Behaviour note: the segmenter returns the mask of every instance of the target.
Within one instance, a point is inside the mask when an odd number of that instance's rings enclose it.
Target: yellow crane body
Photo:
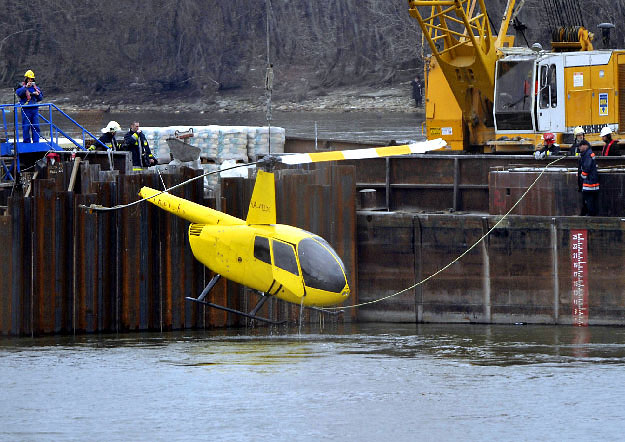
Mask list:
[[[613,131],[625,130],[625,101],[621,104],[620,97],[625,91],[625,52],[618,50],[593,50],[593,34],[582,27],[560,29],[552,46],[555,52],[513,47],[514,38],[506,34],[510,23],[524,2],[508,1],[497,38],[491,34],[487,11],[483,0],[408,0],[410,15],[417,20],[432,54],[425,62],[425,133],[428,138],[443,138],[452,149],[482,152],[504,151],[515,152],[532,151],[542,144],[542,135],[548,131],[556,134],[557,142],[566,144],[576,126],[584,127],[589,139],[597,139],[602,126],[610,126]]]

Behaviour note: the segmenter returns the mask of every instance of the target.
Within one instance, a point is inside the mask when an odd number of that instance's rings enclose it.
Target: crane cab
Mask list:
[[[616,133],[620,127],[625,127],[625,104],[620,105],[619,90],[625,90],[625,51],[602,50],[601,51],[547,53],[522,52],[508,55],[498,60],[496,65],[494,102],[493,111],[496,135],[515,135],[529,138],[539,142],[540,135],[545,132],[553,132],[559,135],[561,142],[563,134],[571,133],[574,127],[583,126],[587,134],[596,134],[605,126],[609,126]]]

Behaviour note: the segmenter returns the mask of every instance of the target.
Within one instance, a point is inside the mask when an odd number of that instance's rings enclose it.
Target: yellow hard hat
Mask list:
[[[33,71],[31,70],[27,70],[24,75],[25,78],[35,79],[35,75]]]

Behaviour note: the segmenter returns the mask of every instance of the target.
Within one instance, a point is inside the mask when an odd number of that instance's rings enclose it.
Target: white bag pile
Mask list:
[[[271,154],[277,154],[284,153],[285,135],[285,129],[280,127],[248,127],[247,146],[247,154],[250,159],[255,161],[270,153],[269,151],[271,148]]]
[[[217,152],[216,159],[219,164],[226,160],[230,159],[248,161],[247,150],[248,137],[247,134],[248,132],[247,127],[225,126],[217,126],[218,137],[217,140]]]
[[[228,159],[247,161],[251,159],[256,160],[269,153],[269,143],[271,139],[271,153],[284,153],[285,129],[280,127],[270,127],[226,126],[209,125],[211,126],[197,126],[193,127],[194,136],[188,139],[188,143],[201,149],[200,158],[207,160],[211,160],[221,163]],[[190,126],[170,126],[168,127],[146,127],[142,129],[150,145],[153,154],[162,162],[170,161],[169,148],[166,140],[175,136],[175,132],[185,132],[189,130]]]
[[[285,129],[280,127],[222,126],[210,125],[208,126],[193,126],[193,137],[187,139],[188,144],[200,148],[201,169],[205,172],[219,170],[221,164],[228,160],[243,162],[254,161],[261,158],[269,153],[270,145],[272,154],[284,153],[285,135]],[[160,163],[169,163],[171,158],[169,146],[166,140],[175,137],[176,132],[188,132],[192,126],[169,126],[167,127],[141,127],[144,133],[154,156],[158,158]],[[212,174],[204,178],[205,190],[215,190],[218,185],[219,174]],[[190,163],[182,163],[186,166]]]

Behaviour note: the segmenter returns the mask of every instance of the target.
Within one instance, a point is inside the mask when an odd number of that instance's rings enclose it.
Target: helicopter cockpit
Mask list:
[[[347,283],[345,275],[345,268],[343,263],[328,243],[320,237],[316,236],[311,238],[305,238],[300,241],[297,248],[297,252],[301,267],[305,285],[311,288],[337,293],[342,292]],[[337,265],[327,265],[335,261]]]
[[[270,238],[256,234],[254,241],[254,259],[273,266],[272,285],[267,291],[271,293],[279,283],[283,290],[287,290],[291,293],[280,291],[282,298],[287,298],[292,302],[302,302],[306,305],[333,305],[343,302],[350,293],[344,264],[328,242],[322,238],[309,232],[299,230],[299,240],[280,235]],[[262,274],[257,271],[256,275]],[[300,301],[301,296],[305,298]]]

